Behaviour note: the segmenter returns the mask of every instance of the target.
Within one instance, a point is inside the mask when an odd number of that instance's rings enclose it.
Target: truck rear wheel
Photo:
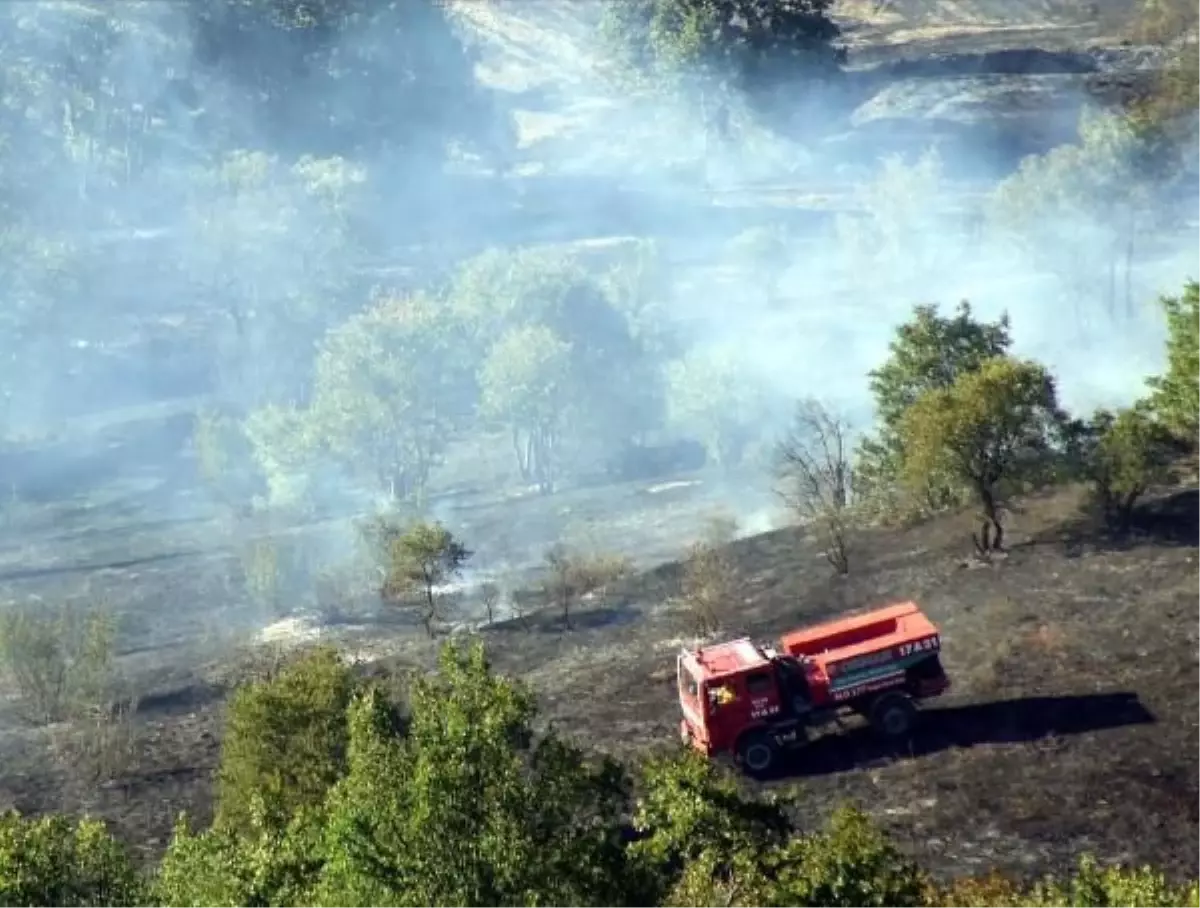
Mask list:
[[[869,712],[869,721],[877,733],[889,738],[899,738],[909,734],[915,722],[916,716],[916,707],[907,695],[895,691],[878,697],[871,705]]]
[[[742,738],[738,743],[737,754],[739,763],[748,774],[754,777],[760,777],[766,775],[775,765],[777,757],[777,749],[774,742],[764,733],[751,733]]]

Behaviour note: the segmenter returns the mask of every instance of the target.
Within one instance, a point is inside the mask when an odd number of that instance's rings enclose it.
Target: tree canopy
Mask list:
[[[683,85],[724,85],[743,90],[763,89],[788,79],[828,75],[837,69],[845,54],[835,43],[841,32],[829,16],[832,0],[788,0],[767,4],[751,0],[617,0],[606,5],[600,30],[623,73]]]

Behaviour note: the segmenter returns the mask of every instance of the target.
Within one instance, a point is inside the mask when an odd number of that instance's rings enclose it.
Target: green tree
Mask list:
[[[326,335],[317,353],[314,397],[311,409],[317,432],[325,448],[357,474],[369,477],[394,499],[421,498],[453,431],[468,414],[475,392],[460,326],[427,295],[386,297]]]
[[[1163,422],[1180,440],[1192,447],[1197,445],[1198,422],[1200,418],[1200,284],[1191,280],[1179,296],[1161,298],[1161,304],[1166,314],[1168,331],[1167,348],[1167,369],[1164,375],[1149,382],[1151,389],[1150,406]]]
[[[351,247],[347,209],[367,177],[361,168],[347,160],[304,157],[289,166],[276,157],[257,151],[234,151],[219,157],[215,165],[191,174],[192,195],[187,205],[181,256],[184,274],[221,306],[226,320],[217,336],[217,366],[220,394],[236,407],[257,407],[271,401],[307,398],[311,380],[312,348],[327,328],[349,312],[339,304],[351,275],[345,269]]]
[[[770,904],[771,885],[767,862],[772,851],[785,843],[792,827],[782,806],[744,797],[731,776],[700,755],[689,750],[678,756],[648,760],[639,779],[642,792],[632,823],[642,836],[629,847],[631,859],[647,878],[657,881],[658,892],[652,904],[681,905],[726,904],[756,905]]]
[[[1097,298],[1103,300],[1110,319],[1118,315],[1118,301],[1123,299],[1126,313],[1132,317],[1134,309],[1132,277],[1136,254],[1136,239],[1156,206],[1146,162],[1147,149],[1134,121],[1122,116],[1084,112],[1080,119],[1078,143],[1056,147],[1043,155],[1024,158],[1018,170],[996,188],[988,204],[988,219],[1021,250],[1057,273],[1065,282],[1075,309],[1077,325],[1084,331],[1094,316],[1082,307]]]
[[[759,437],[765,411],[765,401],[759,387],[740,365],[732,351],[724,348],[694,348],[682,358],[669,364],[667,369],[668,423],[703,443],[713,461],[727,468],[735,467],[741,462],[749,445]]]
[[[844,807],[836,810],[822,831],[792,839],[771,860],[776,890],[771,904],[794,906],[917,906],[923,905],[928,883],[926,877],[912,860],[899,851],[861,811]]]
[[[267,404],[250,412],[242,422],[242,431],[266,486],[267,503],[273,507],[284,508],[294,507],[303,508],[310,503],[309,492],[310,473],[320,448],[319,427],[310,410],[290,405]]]
[[[1135,407],[1122,410],[1115,415],[1101,410],[1092,418],[1093,443],[1085,456],[1088,475],[1094,481],[1097,504],[1108,526],[1119,533],[1130,529],[1134,506],[1152,485],[1166,481],[1170,475],[1171,446],[1169,434],[1141,408]]]
[[[525,686],[490,672],[481,645],[443,647],[438,675],[419,679],[412,692],[408,735],[401,741],[381,731],[380,704],[361,697],[351,714],[351,772],[331,798],[326,840],[327,858],[313,903],[326,905],[441,904],[500,905],[555,904],[598,905],[629,904],[620,835],[620,817],[628,802],[627,780],[617,765],[607,760],[596,764],[552,736],[533,742],[534,697]]]
[[[153,905],[186,906],[308,905],[315,904],[310,896],[324,862],[323,808],[300,807],[283,828],[267,817],[262,798],[253,796],[247,810],[247,824],[237,830],[219,826],[193,834],[184,816],[176,823],[174,834],[153,881]]]
[[[1002,549],[1003,529],[1001,514],[1004,499],[1022,479],[1041,472],[1062,421],[1054,381],[1043,367],[1030,361],[999,357],[984,362],[977,370],[963,374],[948,388],[928,391],[906,410],[901,423],[904,475],[911,484],[922,486],[933,471],[946,470],[948,475],[969,488],[980,510],[981,528],[975,539],[976,549],[983,555]]]
[[[246,685],[237,690],[229,706],[218,778],[218,797],[215,826],[236,833],[250,833],[256,830],[282,831],[300,808],[320,806],[327,791],[346,771],[346,709],[357,686],[352,672],[333,648],[321,647],[301,655],[274,678]]]
[[[442,524],[418,521],[406,526],[382,516],[368,524],[367,533],[375,549],[383,571],[383,579],[380,592],[385,602],[416,603],[426,632],[432,639],[436,622],[442,618],[442,595],[437,589],[459,575],[472,553]]]
[[[13,810],[0,815],[0,903],[8,905],[107,906],[129,906],[147,904],[144,884],[125,849],[112,838],[102,823],[87,818],[76,822],[65,816],[48,816],[31,819],[23,818]]]
[[[570,350],[569,394],[559,402],[571,416],[557,439],[556,469],[561,472],[586,457],[602,457],[657,421],[660,375],[646,345],[656,339],[652,320],[639,321],[637,313],[644,311],[632,298],[615,293],[612,281],[588,272],[574,257],[559,250],[533,249],[514,253],[490,250],[464,263],[456,272],[448,292],[449,309],[467,328],[477,363],[485,361],[497,339],[512,331],[543,327]]]
[[[330,154],[402,154],[408,166],[440,160],[448,144],[465,144],[482,153],[505,152],[495,97],[475,81],[471,55],[446,8],[433,0],[369,2],[362,0],[218,0],[187,11],[199,72],[218,76],[241,103],[246,123],[255,123],[253,133],[233,118],[206,118],[203,125],[220,130],[229,144],[248,144],[249,138],[266,136],[273,147]],[[430,103],[434,95],[446,103]]]
[[[993,323],[977,319],[968,301],[961,301],[952,315],[941,315],[936,306],[916,306],[910,319],[898,327],[885,363],[869,373],[869,385],[880,424],[879,434],[862,439],[855,457],[855,483],[862,498],[873,499],[878,507],[890,498],[900,476],[902,450],[899,432],[905,412],[928,391],[950,388],[960,377],[976,370],[989,359],[1006,354],[1011,346],[1010,323],[1006,313]],[[961,502],[961,491],[954,479],[935,469],[914,491],[921,509],[936,510]]]
[[[938,277],[938,268],[956,254],[949,242],[956,234],[946,214],[940,211],[937,200],[946,196],[943,158],[931,149],[910,163],[899,155],[890,155],[884,158],[877,173],[855,189],[855,213],[839,214],[835,223],[839,254],[847,269],[850,282],[870,295],[890,291],[893,286],[926,286]],[[888,282],[888,287],[880,287],[880,275]]]
[[[620,0],[606,5],[600,31],[619,68],[620,78],[644,78],[678,84],[682,81],[712,85],[727,83],[741,89],[768,88],[779,80],[802,74],[826,76],[837,70],[846,53],[834,43],[841,31],[829,15],[832,0],[788,0],[767,6],[748,0]]]
[[[571,347],[545,325],[529,325],[510,329],[496,342],[481,367],[482,415],[487,419],[501,421],[507,424],[522,480],[536,483],[543,494],[553,491],[556,474],[557,446],[566,426],[569,402],[579,394],[571,385],[572,377]]]

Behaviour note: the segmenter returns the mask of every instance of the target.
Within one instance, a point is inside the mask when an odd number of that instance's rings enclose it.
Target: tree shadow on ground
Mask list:
[[[1174,547],[1195,547],[1200,544],[1200,489],[1190,488],[1150,498],[1135,507],[1128,532],[1118,533],[1105,530],[1095,516],[1082,516],[1063,524],[1033,539],[1034,544],[1051,542],[1062,544],[1067,557],[1074,558],[1093,551],[1123,551],[1146,544]]]
[[[496,621],[485,627],[488,632],[507,634],[513,633],[556,634],[607,629],[629,625],[643,618],[643,612],[631,603],[624,601],[600,606],[586,605],[570,611],[569,620],[565,622],[561,610],[554,607],[545,607],[522,618],[508,618]]]
[[[911,736],[901,741],[887,741],[866,725],[837,732],[832,729],[789,757],[780,774],[796,777],[827,775],[906,758],[918,758],[949,749],[999,744],[1040,743],[1049,751],[1060,745],[1064,737],[1128,726],[1154,723],[1156,718],[1133,692],[1019,698],[986,703],[924,710]]]

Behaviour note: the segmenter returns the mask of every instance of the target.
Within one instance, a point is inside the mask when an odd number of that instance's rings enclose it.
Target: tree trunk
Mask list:
[[[1125,306],[1127,318],[1133,320],[1136,314],[1136,308],[1134,303],[1132,287],[1132,270],[1133,266],[1135,237],[1133,219],[1131,215],[1127,236],[1124,261],[1124,288]]]
[[[525,447],[522,443],[520,435],[520,429],[514,425],[511,430],[511,442],[521,478],[525,481],[529,481],[529,465]]]
[[[992,489],[981,485],[978,489],[982,514],[982,519],[979,534],[974,538],[977,551],[985,557],[994,552],[1002,551],[1004,531],[999,515],[999,508]]]

